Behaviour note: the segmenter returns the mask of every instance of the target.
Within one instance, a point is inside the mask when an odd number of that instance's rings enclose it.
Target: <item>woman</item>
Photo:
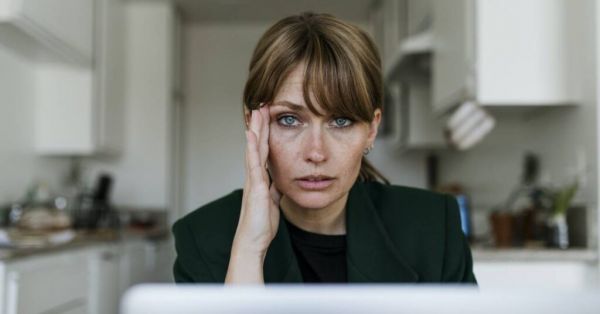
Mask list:
[[[475,282],[469,246],[461,231],[457,204],[453,197],[418,189],[391,185],[364,157],[372,149],[382,114],[382,85],[381,62],[375,46],[367,34],[358,28],[326,14],[306,13],[282,19],[267,30],[258,43],[252,58],[243,97],[247,139],[244,189],[235,191],[192,212],[175,223],[172,229],[176,242],[177,258],[174,265],[175,282],[273,283],[278,282]]]

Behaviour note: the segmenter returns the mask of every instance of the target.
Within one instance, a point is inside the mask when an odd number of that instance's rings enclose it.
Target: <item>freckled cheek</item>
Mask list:
[[[329,147],[330,146],[337,154],[341,154],[350,158],[354,158],[362,156],[362,152],[364,148],[365,139],[361,136],[357,134],[345,134],[340,135],[332,135]]]
[[[283,175],[290,172],[294,165],[298,165],[296,159],[299,155],[297,151],[298,144],[288,135],[271,131],[269,139],[269,161],[274,175]]]
[[[331,159],[335,159],[335,163],[341,171],[349,175],[353,175],[360,167],[361,161],[362,159],[365,139],[361,136],[352,134],[346,134],[346,136],[340,136],[332,142],[330,153],[332,153]]]
[[[358,153],[355,151],[348,150],[345,154],[340,154],[336,163],[338,164],[342,171],[348,174],[353,174],[360,166],[362,158],[362,152]]]

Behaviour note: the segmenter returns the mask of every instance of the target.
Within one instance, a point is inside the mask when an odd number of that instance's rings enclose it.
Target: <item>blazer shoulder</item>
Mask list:
[[[227,195],[211,202],[187,214],[175,222],[172,227],[172,233],[174,237],[177,256],[173,268],[175,282],[223,282],[229,257],[230,249],[237,226],[241,206],[242,190],[236,190]]]
[[[172,227],[176,229],[178,225],[187,225],[192,226],[194,230],[202,231],[208,231],[216,227],[217,227],[222,231],[223,224],[230,224],[232,219],[235,219],[236,224],[241,208],[241,202],[243,193],[241,189],[237,189],[226,195],[210,202],[196,209],[177,220]]]
[[[239,189],[234,191],[229,194],[204,205],[182,217],[173,224],[172,229],[176,242],[193,242],[208,258],[215,257],[221,259],[222,255],[228,255],[236,231],[241,209],[241,204],[243,192]],[[185,229],[190,230],[187,232],[181,231]]]

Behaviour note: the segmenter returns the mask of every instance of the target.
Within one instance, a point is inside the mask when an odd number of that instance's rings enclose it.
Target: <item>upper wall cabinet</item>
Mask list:
[[[434,0],[432,8],[433,12],[433,35],[434,43],[432,72],[433,76],[432,89],[433,106],[436,113],[444,113],[465,100],[473,100],[482,105],[559,105],[575,103],[574,89],[576,84],[573,79],[571,62],[573,61],[569,43],[568,0]]]
[[[37,65],[36,90],[35,146],[38,153],[49,155],[74,155],[117,154],[122,150],[123,140],[124,85],[125,37],[125,20],[122,0],[94,0],[94,32],[92,37],[94,44],[94,63],[90,66],[84,66],[62,62],[42,62]]]
[[[431,98],[431,60],[433,41],[431,30],[431,2],[427,0],[383,0],[375,4],[372,10],[371,22],[374,28],[374,37],[382,55],[383,73],[387,92],[385,97],[384,112],[384,119],[381,137],[385,139],[386,145],[401,151],[443,149],[447,147],[444,136],[442,122],[432,113]]]
[[[431,0],[382,0],[375,3],[371,10],[370,21],[373,27],[373,35],[382,58],[382,69],[386,83],[395,80],[411,71],[415,59],[412,57],[431,53],[432,48],[431,19]]]
[[[91,64],[94,56],[93,38],[94,0],[0,0],[0,41],[4,44],[16,49],[21,54],[43,59],[57,59],[80,64]]]

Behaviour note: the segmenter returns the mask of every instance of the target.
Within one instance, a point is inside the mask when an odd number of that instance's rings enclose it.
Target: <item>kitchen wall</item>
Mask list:
[[[14,51],[0,45],[0,93],[1,97],[0,106],[0,205],[19,200],[23,197],[26,190],[36,180],[47,182],[51,188],[56,189],[61,186],[61,180],[67,169],[68,161],[63,158],[39,157],[34,151],[35,84],[36,70],[33,62],[18,55]]]
[[[125,101],[124,151],[117,157],[98,157],[87,159],[83,165],[88,180],[93,182],[99,172],[108,172],[114,176],[113,201],[116,205],[140,209],[145,208],[166,210],[170,207],[171,185],[172,124],[173,44],[173,32],[175,12],[173,6],[167,2],[155,1],[127,1],[125,5],[126,23],[125,46],[126,52],[124,73],[126,94]]]
[[[527,150],[533,152],[541,157],[543,181],[554,184],[566,184],[577,174],[582,175],[583,186],[575,201],[587,205],[590,227],[595,228],[590,231],[591,238],[595,242],[597,238],[594,222],[597,216],[598,173],[597,148],[598,83],[596,17],[594,1],[574,1],[571,6],[566,6],[569,29],[565,30],[572,46],[570,59],[572,63],[572,72],[570,78],[578,106],[533,109],[504,107],[492,108],[491,112],[497,117],[497,125],[494,131],[481,143],[465,153],[447,152],[442,153],[440,178],[443,182],[455,181],[463,183],[471,194],[474,207],[481,213],[478,233],[485,232],[487,212],[495,206],[506,200],[510,192],[520,181],[523,156]]]
[[[185,25],[183,43],[184,94],[183,155],[183,172],[182,213],[188,212],[243,185],[244,161],[244,137],[241,99],[249,62],[253,50],[259,38],[271,23],[240,24],[196,23]],[[393,183],[417,186],[425,186],[424,165],[421,153],[401,154],[392,152],[378,141],[369,158]],[[365,24],[358,21],[366,29]]]

